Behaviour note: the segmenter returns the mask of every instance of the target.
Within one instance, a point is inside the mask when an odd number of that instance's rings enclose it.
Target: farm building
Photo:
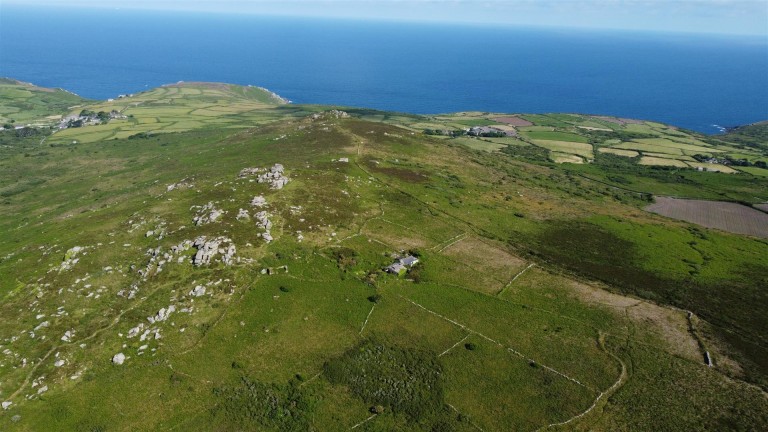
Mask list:
[[[477,126],[471,128],[467,131],[467,135],[474,136],[488,137],[489,136],[494,137],[513,136],[516,134],[489,126]]]
[[[409,255],[408,256],[397,259],[394,263],[385,268],[386,272],[398,275],[402,275],[408,271],[408,269],[419,262],[419,259],[413,256]]]

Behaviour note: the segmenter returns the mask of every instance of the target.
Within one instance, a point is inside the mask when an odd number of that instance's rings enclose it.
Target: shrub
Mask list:
[[[323,370],[325,376],[331,383],[346,385],[355,396],[372,405],[378,405],[404,415],[411,421],[417,421],[438,412],[443,405],[442,368],[436,356],[432,353],[411,349],[390,346],[374,341],[365,341],[341,356],[326,363]]]
[[[215,388],[213,392],[220,402],[212,410],[212,414],[223,427],[222,430],[252,430],[256,424],[270,430],[290,431],[299,430],[311,430],[311,420],[314,407],[314,398],[308,393],[294,385],[268,384],[244,377],[236,385],[225,387]]]
[[[343,247],[339,248],[333,248],[331,252],[332,257],[336,260],[338,266],[341,270],[345,270],[347,267],[351,267],[357,264],[356,260],[357,252],[350,248]]]

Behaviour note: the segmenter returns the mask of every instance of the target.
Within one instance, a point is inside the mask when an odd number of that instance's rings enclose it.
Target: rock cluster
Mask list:
[[[189,295],[194,297],[198,297],[202,296],[206,293],[206,289],[205,286],[199,285],[196,286],[196,287],[189,292]]]
[[[289,178],[284,175],[284,167],[280,164],[274,164],[270,169],[256,168],[245,168],[240,171],[239,176],[241,178],[253,175],[257,175],[257,183],[268,183],[272,189],[281,189],[289,182]]]
[[[257,175],[264,171],[264,169],[262,168],[253,167],[249,167],[247,168],[243,168],[239,173],[239,178],[244,178],[250,176]]]
[[[138,284],[133,284],[127,291],[124,289],[117,292],[116,295],[120,297],[127,297],[128,300],[135,298],[135,297],[139,290]]]
[[[162,308],[153,316],[146,318],[151,323],[166,321],[170,315],[172,313],[176,311],[175,305],[171,305],[166,308]]]
[[[333,109],[331,110],[319,113],[315,113],[309,116],[310,119],[315,120],[323,118],[348,118],[351,116],[347,112]]]
[[[236,217],[236,218],[238,221],[242,220],[246,220],[250,219],[250,216],[247,210],[240,208]]]
[[[112,363],[116,365],[122,365],[124,362],[126,358],[126,356],[122,353],[117,353],[119,354],[115,354],[112,358]]]
[[[155,237],[159,240],[162,240],[167,234],[167,225],[165,222],[161,222],[152,230],[148,230],[145,234],[145,238]]]
[[[155,328],[146,328],[145,323],[139,323],[138,325],[130,329],[126,337],[130,339],[139,336],[139,340],[142,341],[148,340],[153,334],[155,339],[160,339],[161,337],[159,329]],[[161,309],[164,319],[158,321],[157,317],[161,312],[152,317],[148,317],[151,323],[155,323],[166,320],[171,312],[175,310],[175,306],[172,305],[167,308]],[[174,309],[170,312],[168,311],[172,308]]]
[[[177,189],[186,189],[194,187],[194,186],[187,178],[183,179],[177,183],[171,184],[167,186],[167,188],[166,192],[170,192]]]
[[[255,213],[254,216],[256,220],[256,225],[265,231],[260,236],[268,243],[274,240],[271,234],[272,222],[270,221],[269,216],[267,212],[262,210]],[[251,202],[251,205],[257,208],[262,208],[267,206],[267,200],[262,196],[255,196]]]
[[[255,217],[257,222],[257,225],[265,231],[261,235],[264,240],[269,243],[274,239],[271,235],[271,231],[272,223],[269,219],[268,215],[266,211],[261,211],[256,213]]]
[[[67,251],[59,268],[59,271],[69,270],[73,268],[74,266],[80,259],[76,257],[86,248],[79,246],[74,246]]]
[[[259,208],[266,206],[267,205],[267,201],[266,200],[263,196],[259,195],[254,197],[251,202],[251,206]]]
[[[192,206],[189,210],[196,210],[196,214],[193,218],[193,222],[198,226],[214,222],[221,217],[224,213],[222,210],[215,208],[214,203],[210,202],[205,205],[201,206]]]
[[[137,270],[145,281],[151,275],[162,272],[163,266],[170,262],[173,262],[176,258],[176,254],[182,251],[187,250],[192,246],[192,241],[186,240],[175,247],[173,245],[171,253],[165,252],[163,254],[161,247],[153,248],[149,248],[145,254],[150,257],[144,269]],[[178,260],[179,264],[186,258],[182,256]],[[117,294],[119,295],[124,294],[124,290]],[[129,299],[132,298],[129,294]]]
[[[272,224],[268,217],[268,215],[266,211],[261,211],[257,213],[256,213],[255,217],[257,221],[257,226],[261,227],[262,228],[267,232],[271,230]]]
[[[193,259],[194,266],[201,266],[210,264],[217,254],[222,254],[221,261],[226,265],[232,265],[234,257],[236,252],[236,248],[231,239],[224,237],[209,238],[202,236],[194,239],[193,246],[198,249]]]
[[[65,342],[71,342],[72,337],[74,337],[75,331],[73,330],[67,330],[61,338],[62,341]]]

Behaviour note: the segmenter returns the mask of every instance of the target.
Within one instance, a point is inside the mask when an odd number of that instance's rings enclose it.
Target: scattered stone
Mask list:
[[[210,202],[205,205],[201,206],[193,206],[190,208],[191,210],[196,209],[196,214],[193,218],[193,222],[198,226],[214,222],[225,213],[222,210],[215,208],[214,203]]]
[[[276,164],[267,170],[262,168],[245,168],[239,172],[239,177],[241,178],[253,175],[258,175],[257,180],[258,183],[268,183],[272,189],[281,189],[289,182],[289,178],[284,175],[284,168],[282,164]]]
[[[236,253],[236,248],[234,244],[231,244],[224,250],[221,261],[227,266],[232,265],[234,257]],[[219,252],[223,251],[220,248]]]
[[[127,335],[127,338],[132,338],[138,335],[144,329],[144,325],[145,324],[141,323],[135,327],[130,329]]]
[[[240,172],[238,176],[240,178],[249,177],[247,176],[257,175],[263,171],[266,171],[262,168],[256,168],[251,167],[247,168],[243,168]]]
[[[185,240],[175,246],[172,246],[171,249],[172,253],[176,254],[190,249],[192,246],[193,242],[189,240]]]
[[[48,385],[41,387],[37,392],[38,395],[45,393],[47,390],[48,392]]]
[[[155,323],[159,322],[166,321],[170,315],[172,313],[176,311],[175,305],[171,305],[166,308],[161,308],[155,316],[147,318],[150,323]]]
[[[343,158],[339,158],[338,161],[343,163],[347,163],[349,162],[349,158],[347,157],[341,157]]]
[[[123,353],[119,353],[115,355],[114,355],[112,359],[112,363],[116,365],[122,365],[124,362],[126,358],[126,357]]]
[[[351,116],[347,112],[339,110],[335,109],[319,113],[315,113],[309,116],[309,119],[313,120],[333,118],[339,119],[340,118],[348,118]]]
[[[189,182],[189,180],[185,178],[180,181],[180,182],[168,185],[167,188],[166,192],[170,192],[177,189],[186,189],[194,187],[194,185],[193,184]]]
[[[9,401],[5,401],[4,403],[3,401],[1,405],[4,410],[7,410],[13,403]]]
[[[189,292],[189,296],[199,297],[205,294],[206,290],[205,286],[199,285]]]
[[[255,217],[257,221],[257,225],[264,229],[264,230],[269,231],[271,230],[272,224],[268,217],[268,215],[266,211],[261,211],[257,213],[256,213]]]
[[[252,207],[263,207],[267,205],[267,201],[266,200],[263,196],[259,195],[259,196],[254,197],[251,202]]]
[[[246,220],[250,219],[250,216],[247,210],[240,208],[236,217],[236,218],[238,221],[242,220]]]
[[[62,341],[66,342],[70,342],[72,337],[74,337],[75,331],[73,330],[67,330],[61,338]]]
[[[60,265],[59,271],[69,270],[73,268],[74,266],[79,260],[77,257],[85,248],[80,246],[76,246],[69,249],[65,254],[63,261]]]
[[[62,367],[65,363],[66,362],[62,359],[58,359],[54,364],[54,366],[58,368],[58,367]]]
[[[231,239],[224,237],[218,237],[210,239],[204,236],[196,238],[192,245],[198,249],[193,259],[193,265],[198,266],[206,265],[210,264],[215,256],[220,253],[222,254],[222,261],[226,265],[231,265],[236,251],[236,249]],[[221,245],[227,243],[230,245],[225,248],[220,248]]]

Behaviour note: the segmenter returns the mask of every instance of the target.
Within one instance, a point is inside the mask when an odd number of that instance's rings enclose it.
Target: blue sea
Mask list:
[[[471,110],[516,113],[572,112],[611,115],[659,121],[707,133],[718,133],[716,126],[734,126],[768,119],[768,39],[759,37],[545,29],[473,25],[460,25],[292,18],[238,15],[2,6],[0,10],[0,75],[51,87],[62,87],[88,98],[103,99],[179,81],[213,81],[264,86],[297,103],[332,104],[416,113],[439,113]]]

